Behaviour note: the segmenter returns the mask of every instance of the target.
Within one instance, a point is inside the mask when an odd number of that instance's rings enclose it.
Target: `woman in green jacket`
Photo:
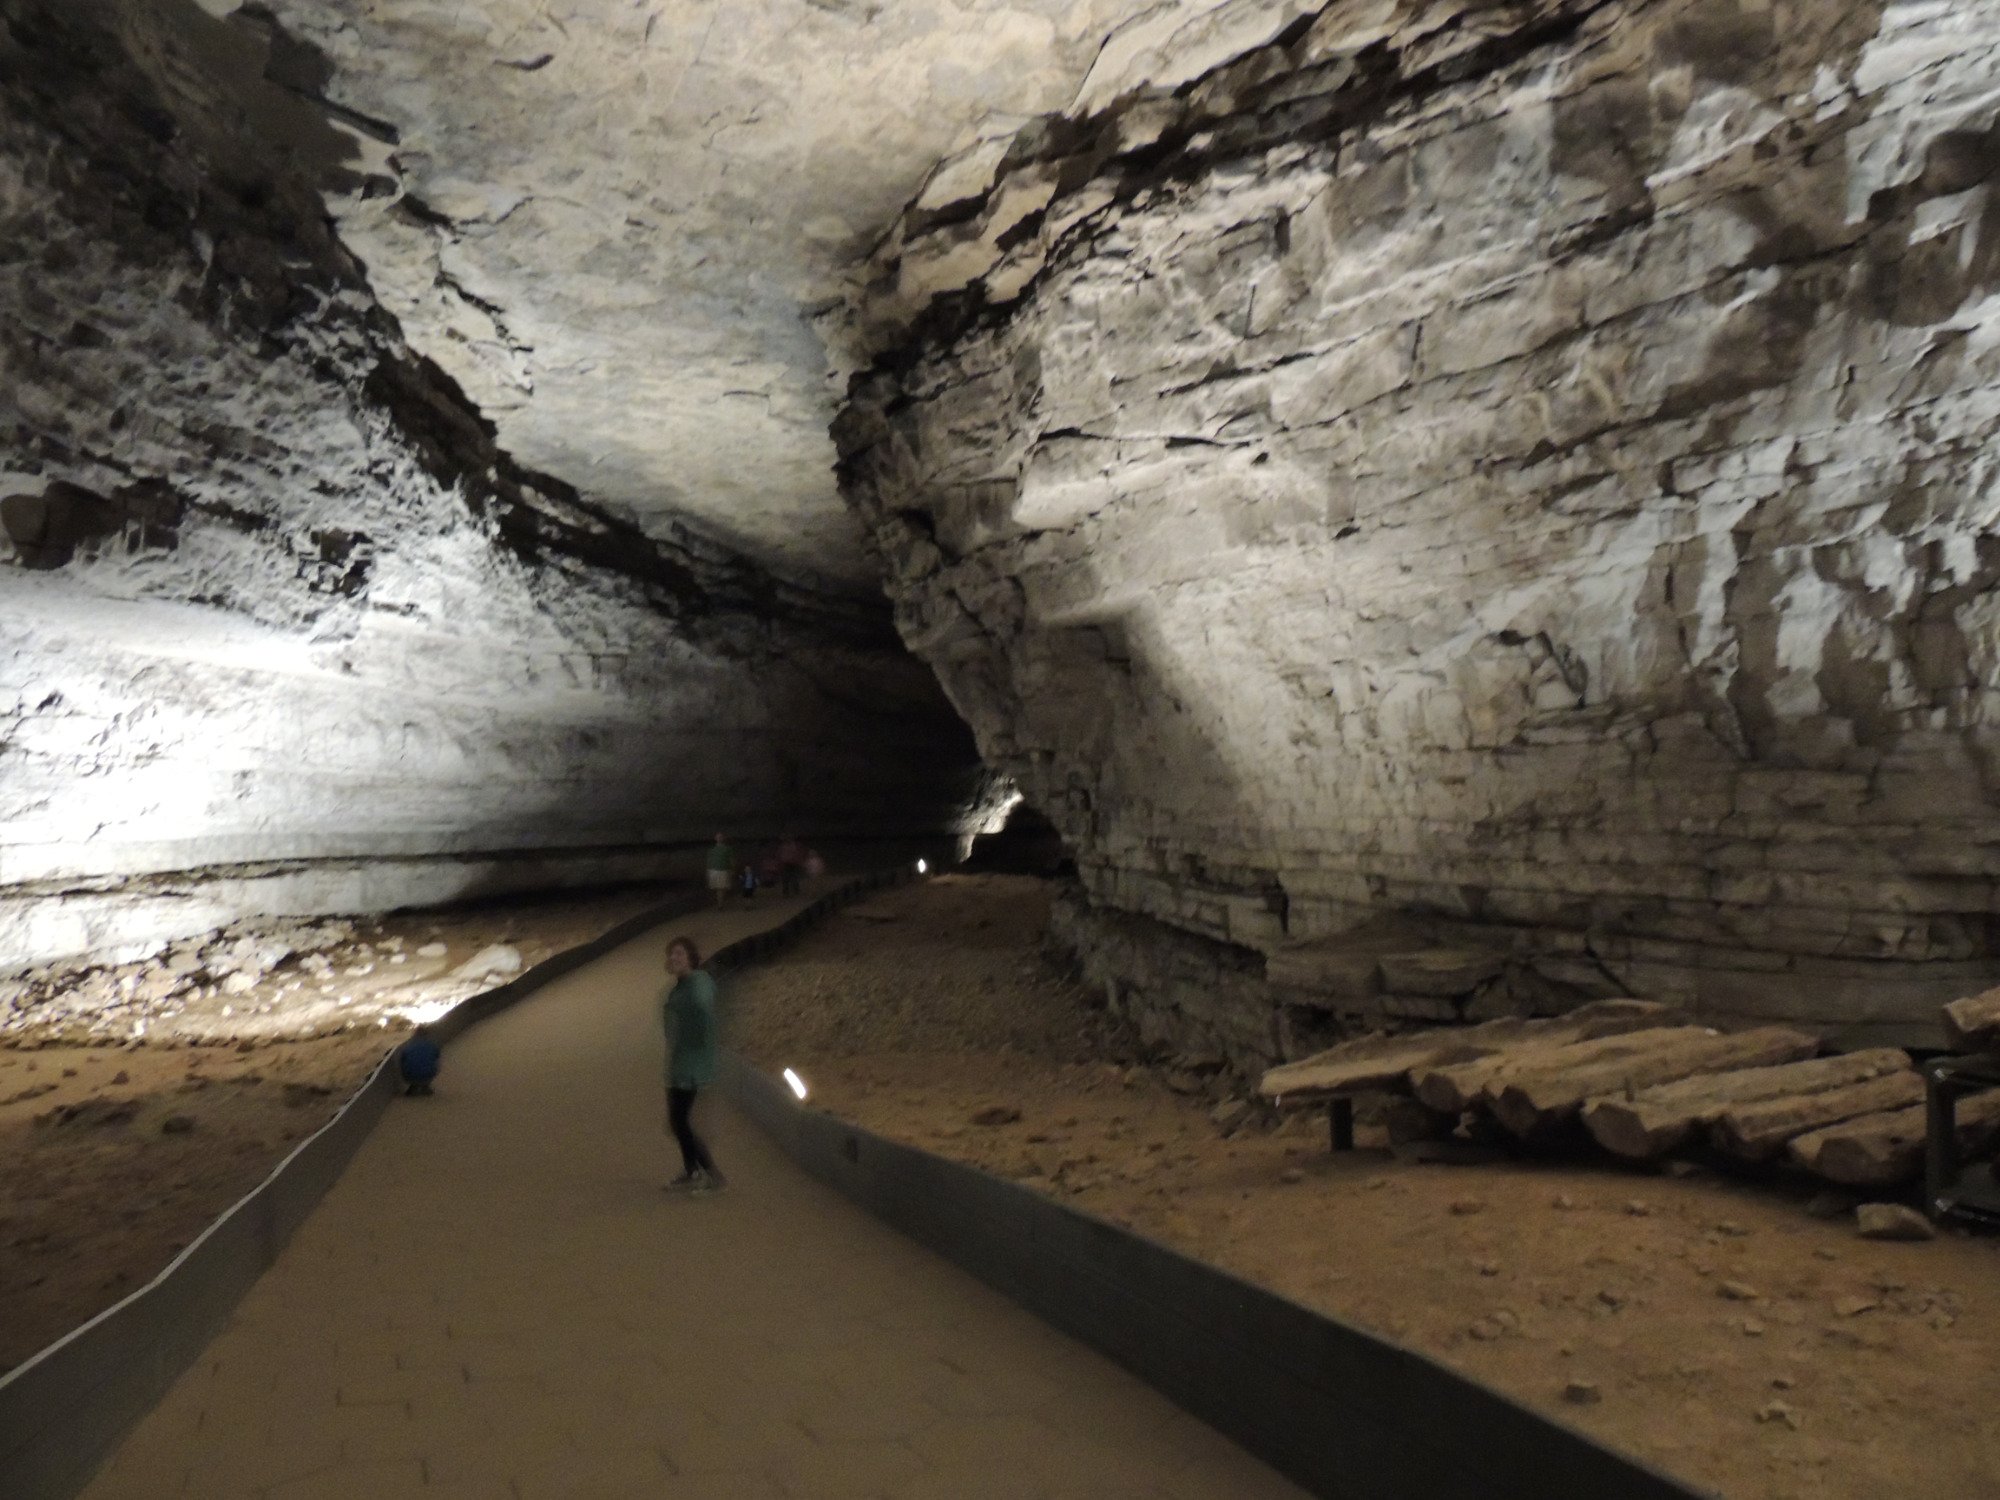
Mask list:
[[[700,952],[691,938],[677,936],[666,949],[665,968],[674,981],[661,1010],[667,1045],[667,1097],[669,1126],[680,1147],[685,1171],[667,1187],[704,1192],[722,1188],[727,1181],[717,1169],[708,1148],[692,1128],[690,1115],[698,1090],[714,1080],[716,1041],[716,993],[713,978],[700,968]]]

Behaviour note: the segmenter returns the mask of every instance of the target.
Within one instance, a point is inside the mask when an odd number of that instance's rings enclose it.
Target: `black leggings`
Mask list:
[[[691,1175],[699,1170],[713,1174],[715,1170],[714,1162],[705,1144],[691,1127],[690,1113],[698,1091],[693,1088],[668,1087],[668,1116],[671,1130],[681,1150],[685,1172]]]

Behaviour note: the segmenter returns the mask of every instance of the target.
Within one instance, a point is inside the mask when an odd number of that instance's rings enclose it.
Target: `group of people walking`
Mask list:
[[[725,834],[717,833],[706,860],[707,885],[719,910],[733,893],[749,899],[762,886],[777,884],[784,896],[798,895],[804,878],[824,874],[824,863],[819,855],[789,833],[757,860],[743,859]]]

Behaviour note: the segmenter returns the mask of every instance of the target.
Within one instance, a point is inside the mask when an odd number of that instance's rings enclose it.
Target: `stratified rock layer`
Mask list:
[[[370,284],[416,348],[452,375],[494,424],[502,446],[534,468],[561,475],[657,537],[690,520],[784,576],[822,579],[875,599],[878,571],[830,481],[827,429],[837,409],[846,351],[822,346],[817,320],[840,303],[846,276],[939,155],[980,134],[1008,135],[1028,115],[1065,105],[1109,28],[1145,0],[741,0],[724,11],[708,0],[271,0],[262,8],[317,66],[309,85],[352,115],[393,125],[376,193],[334,204],[342,240],[367,264]]]
[[[931,833],[954,825],[972,788],[970,744],[927,678],[874,607],[787,586],[690,532],[622,523],[574,488],[516,465],[443,371],[412,354],[330,227],[320,194],[361,199],[379,187],[370,144],[385,128],[310,97],[311,58],[254,11],[216,21],[183,0],[45,5],[22,0],[0,19],[0,384],[0,969],[74,951],[126,952],[251,911],[365,910],[507,887],[658,873],[657,850],[725,827],[760,835],[791,819],[817,835]]]
[[[1991,456],[2000,406],[2000,6],[1534,2],[1497,8],[1415,3],[1327,7],[1176,88],[1132,89],[946,174],[882,248],[860,320],[883,354],[839,424],[847,490],[890,559],[900,622],[1000,767],[1070,836],[1099,925],[1131,913],[1249,954],[1328,936],[1373,911],[1412,911],[1535,965],[1554,993],[1621,989],[1718,1013],[1930,1031],[1936,1005],[1995,973],[2000,537]],[[1202,1031],[1245,1050],[1259,1027],[1192,982],[1175,991]],[[1173,962],[1137,978],[1173,990]]]

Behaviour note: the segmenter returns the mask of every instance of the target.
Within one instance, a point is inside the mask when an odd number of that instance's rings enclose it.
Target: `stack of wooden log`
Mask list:
[[[1746,1164],[1788,1160],[1811,1174],[1846,1187],[1896,1187],[1921,1174],[1927,1123],[1922,1079],[1906,1052],[1887,1048],[1825,1056],[1817,1036],[1777,1025],[1730,1033],[1695,1024],[1668,1006],[1637,1000],[1606,1000],[1550,1019],[1502,1019],[1470,1027],[1365,1036],[1267,1072],[1258,1089],[1263,1098],[1294,1107],[1379,1091],[1407,1097],[1398,1118],[1426,1117],[1435,1131],[1447,1132],[1467,1117],[1490,1121],[1526,1142],[1582,1131],[1619,1158],[1651,1160],[1702,1148]],[[2000,1046],[2000,990],[1947,1007],[1947,1025],[1959,1039]],[[1962,1150],[1974,1154],[2000,1138],[2000,1089],[1965,1099],[1957,1110]]]

